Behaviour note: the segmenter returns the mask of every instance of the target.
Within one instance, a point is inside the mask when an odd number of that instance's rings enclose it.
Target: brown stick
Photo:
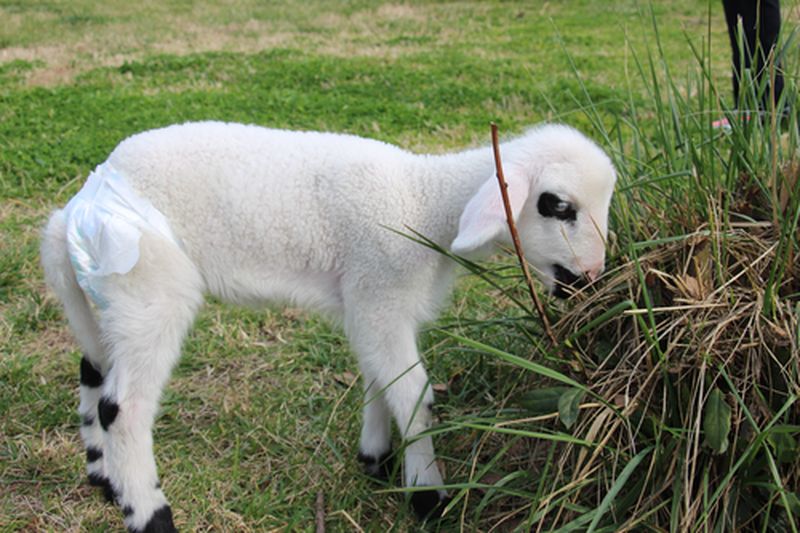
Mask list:
[[[324,500],[324,496],[322,491],[318,491],[316,496],[315,509],[316,520],[316,524],[315,533],[325,533],[326,529],[325,524],[325,515]]]
[[[507,190],[508,186],[505,180],[499,151],[498,130],[496,123],[491,123],[491,128],[492,142],[497,175],[508,224],[515,250],[530,294],[532,300],[548,337],[555,347],[558,343],[553,333],[543,307],[534,288],[533,281],[529,271],[527,262],[525,259],[515,222],[514,221]]]

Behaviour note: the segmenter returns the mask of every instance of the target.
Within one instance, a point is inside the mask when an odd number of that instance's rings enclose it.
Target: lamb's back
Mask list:
[[[415,226],[417,214],[410,171],[416,156],[386,143],[343,134],[278,130],[249,125],[215,122],[201,122],[171,126],[134,135],[121,143],[109,157],[109,162],[128,179],[132,187],[164,213],[188,251],[201,261],[218,261],[220,257],[229,257],[240,263],[283,264],[288,268],[304,267],[323,270],[334,268],[359,246],[374,246],[377,254],[387,246],[386,241],[398,239],[383,227]]]

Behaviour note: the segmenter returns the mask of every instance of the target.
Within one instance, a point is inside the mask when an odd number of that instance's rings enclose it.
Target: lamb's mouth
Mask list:
[[[570,270],[558,264],[552,265],[556,283],[555,283],[550,293],[559,298],[565,299],[572,295],[576,291],[588,284],[588,279],[584,276],[577,275]]]

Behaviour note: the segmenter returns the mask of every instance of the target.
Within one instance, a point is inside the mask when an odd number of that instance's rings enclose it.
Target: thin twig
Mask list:
[[[322,491],[318,491],[316,497],[316,530],[315,528],[316,533],[325,533],[326,529],[325,524],[325,516],[324,499],[324,495]]]
[[[559,345],[553,333],[543,307],[534,288],[533,281],[525,259],[515,222],[514,221],[507,190],[507,184],[505,180],[500,156],[497,124],[491,123],[492,142],[497,175],[508,224],[515,250],[530,294],[532,300],[549,339],[555,347]]]

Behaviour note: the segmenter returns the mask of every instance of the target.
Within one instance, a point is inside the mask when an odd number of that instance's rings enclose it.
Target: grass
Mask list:
[[[649,52],[634,57],[637,73],[657,108],[645,109],[632,98],[624,116],[612,121],[584,94],[583,106],[600,136],[606,138],[619,162],[620,178],[614,215],[617,234],[610,244],[612,270],[598,289],[575,297],[574,306],[555,327],[564,343],[556,348],[533,344],[550,363],[545,369],[493,349],[494,354],[527,372],[535,384],[519,398],[520,412],[505,411],[482,421],[490,433],[516,428],[516,435],[533,437],[537,443],[523,472],[557,470],[533,490],[528,483],[507,483],[503,517],[525,530],[714,530],[798,531],[800,473],[795,460],[799,434],[800,352],[798,346],[800,255],[797,116],[745,120],[722,103],[734,127],[729,134],[711,129],[709,117],[721,103],[705,43],[692,43],[698,67],[683,79],[674,76],[657,36]],[[751,83],[738,108],[754,109],[766,86]],[[790,87],[776,108],[794,99],[797,90]],[[466,344],[487,352],[491,348],[463,339]],[[453,428],[475,426],[468,422],[452,421]],[[796,52],[783,59],[796,65]],[[796,70],[787,77],[793,85]]]
[[[547,347],[534,320],[510,298],[526,301],[517,276],[508,263],[473,266],[479,275],[463,279],[444,318],[422,338],[426,361],[439,391],[437,445],[456,501],[440,530],[617,530],[791,530],[800,524],[798,450],[798,208],[796,123],[780,130],[768,121],[737,122],[729,136],[709,129],[711,120],[730,111],[727,37],[720,7],[682,0],[651,6],[638,2],[478,3],[236,2],[236,10],[221,2],[85,2],[0,1],[0,100],[0,531],[103,531],[121,527],[120,515],[85,484],[77,414],[77,353],[59,309],[44,289],[37,257],[38,231],[48,211],[77,191],[84,176],[124,137],[144,129],[186,120],[216,118],[284,127],[344,131],[375,137],[415,150],[438,151],[487,142],[490,119],[510,134],[541,120],[561,120],[580,127],[610,150],[621,176],[613,207],[608,275],[597,289],[566,304],[547,302],[563,346]],[[211,302],[201,314],[164,398],[156,429],[156,452],[166,491],[182,530],[311,530],[318,491],[325,497],[326,526],[332,531],[407,531],[419,528],[398,494],[387,493],[360,474],[355,455],[362,399],[353,362],[338,331],[319,318],[293,309],[241,310]],[[796,88],[798,57],[788,54],[789,84]],[[787,29],[796,25],[798,6],[783,5]]]

